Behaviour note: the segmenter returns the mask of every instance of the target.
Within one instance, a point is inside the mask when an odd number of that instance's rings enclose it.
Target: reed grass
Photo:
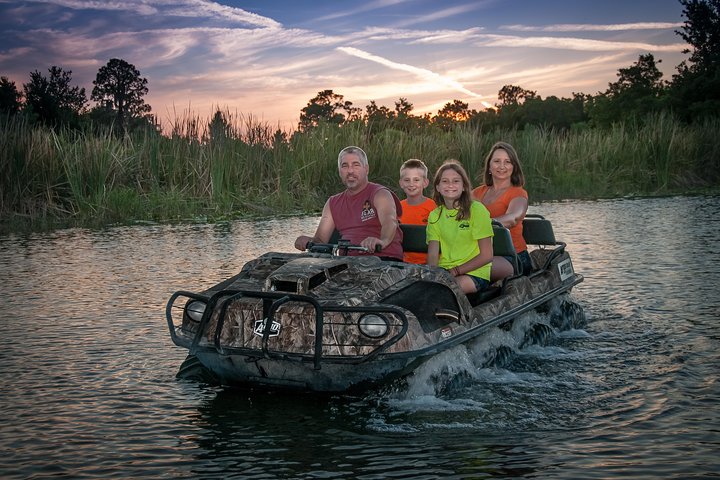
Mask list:
[[[179,221],[318,212],[328,196],[342,188],[337,176],[337,153],[347,145],[358,145],[367,151],[371,163],[370,180],[385,184],[402,194],[397,185],[399,165],[408,158],[421,158],[433,172],[445,159],[456,158],[464,164],[474,183],[478,183],[487,150],[499,139],[515,145],[525,172],[531,202],[562,199],[674,194],[718,186],[720,178],[720,120],[712,119],[689,126],[664,113],[649,118],[641,124],[619,124],[605,130],[588,128],[559,132],[539,127],[490,131],[459,125],[447,132],[431,126],[412,132],[390,129],[372,133],[361,121],[342,125],[323,125],[305,132],[285,132],[253,118],[225,113],[226,127],[219,136],[210,121],[191,116],[179,119],[171,128],[169,136],[144,131],[120,138],[110,132],[84,131],[57,131],[29,125],[20,117],[0,117],[0,229],[11,230],[21,225],[100,225],[117,222],[146,221]]]

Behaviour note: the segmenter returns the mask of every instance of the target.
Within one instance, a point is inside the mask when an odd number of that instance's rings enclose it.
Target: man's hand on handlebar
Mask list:
[[[316,253],[330,253],[331,249],[333,254],[337,254],[346,255],[349,250],[360,251],[367,253],[381,252],[382,248],[382,243],[380,239],[375,237],[368,237],[361,242],[360,245],[354,245],[344,240],[339,240],[337,245],[325,243],[316,242],[313,237],[305,236],[300,236],[295,240],[294,247],[301,251],[308,251]]]
[[[294,245],[297,250],[304,251],[308,248],[308,243],[312,242],[314,238],[307,236],[299,236],[295,241]]]
[[[359,245],[363,247],[369,252],[380,252],[383,246],[382,242],[379,238],[373,237],[366,237]]]

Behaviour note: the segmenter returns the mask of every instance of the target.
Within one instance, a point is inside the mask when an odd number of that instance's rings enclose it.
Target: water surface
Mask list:
[[[529,314],[510,332],[499,331],[440,355],[400,386],[359,396],[324,397],[229,390],[174,376],[187,353],[171,343],[164,317],[165,302],[176,289],[202,290],[238,271],[244,262],[265,251],[291,251],[295,235],[314,232],[318,217],[205,225],[155,225],[0,236],[0,277],[4,285],[1,324],[7,341],[0,353],[0,477],[5,478],[158,478],[589,478],[718,478],[720,441],[720,336],[718,328],[720,197],[678,197],[541,204],[529,209],[553,220],[557,237],[567,242],[575,267],[586,279],[571,296],[585,311],[587,323],[557,333],[548,344],[516,349],[523,327],[536,320]],[[512,354],[502,362],[483,366],[497,345],[510,345]]]

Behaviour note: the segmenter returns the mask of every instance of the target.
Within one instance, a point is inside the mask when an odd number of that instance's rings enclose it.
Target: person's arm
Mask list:
[[[373,203],[381,225],[381,229],[379,237],[370,236],[361,241],[360,245],[368,249],[369,252],[375,252],[376,246],[379,245],[383,248],[388,246],[392,241],[397,232],[398,223],[395,202],[391,193],[386,189],[382,189],[377,191],[373,199]]]
[[[513,198],[509,203],[508,208],[505,214],[504,214],[493,219],[501,223],[504,227],[509,228],[513,227],[525,217],[528,207],[528,199],[521,196]]]
[[[478,246],[480,250],[480,253],[465,263],[452,268],[449,271],[455,276],[464,275],[485,265],[491,262],[493,257],[492,241],[492,237],[488,237],[478,240]]]
[[[294,245],[296,249],[303,251],[307,248],[307,242],[323,243],[327,243],[330,239],[335,228],[334,221],[330,209],[328,200],[324,206],[319,224],[313,237],[305,236],[299,236],[296,240]]]
[[[439,262],[439,252],[440,248],[439,241],[435,240],[429,240],[428,243],[427,261],[427,265],[433,266],[437,266]]]

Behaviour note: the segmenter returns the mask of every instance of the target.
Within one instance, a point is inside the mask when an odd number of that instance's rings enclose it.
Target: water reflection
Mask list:
[[[196,478],[349,478],[459,478],[503,476],[543,478],[674,477],[713,476],[720,468],[715,452],[720,428],[716,399],[720,397],[720,336],[717,325],[720,248],[715,240],[720,229],[720,196],[534,204],[530,210],[553,219],[557,237],[567,242],[576,268],[587,280],[572,292],[587,314],[587,323],[559,334],[550,342],[517,350],[515,332],[503,332],[439,358],[421,378],[360,397],[285,395],[218,389],[196,381],[178,381],[174,377],[186,354],[170,342],[163,315],[166,300],[176,289],[201,290],[237,272],[247,260],[267,251],[291,251],[294,236],[315,230],[317,216],[209,225],[150,225],[99,230],[69,229],[49,233],[0,236],[0,273],[5,289],[1,302],[6,345],[0,352],[0,450],[0,477],[27,478],[44,476],[153,478],[161,476]],[[499,344],[513,347],[502,362],[486,365],[486,353]],[[459,372],[435,384],[440,372]]]

